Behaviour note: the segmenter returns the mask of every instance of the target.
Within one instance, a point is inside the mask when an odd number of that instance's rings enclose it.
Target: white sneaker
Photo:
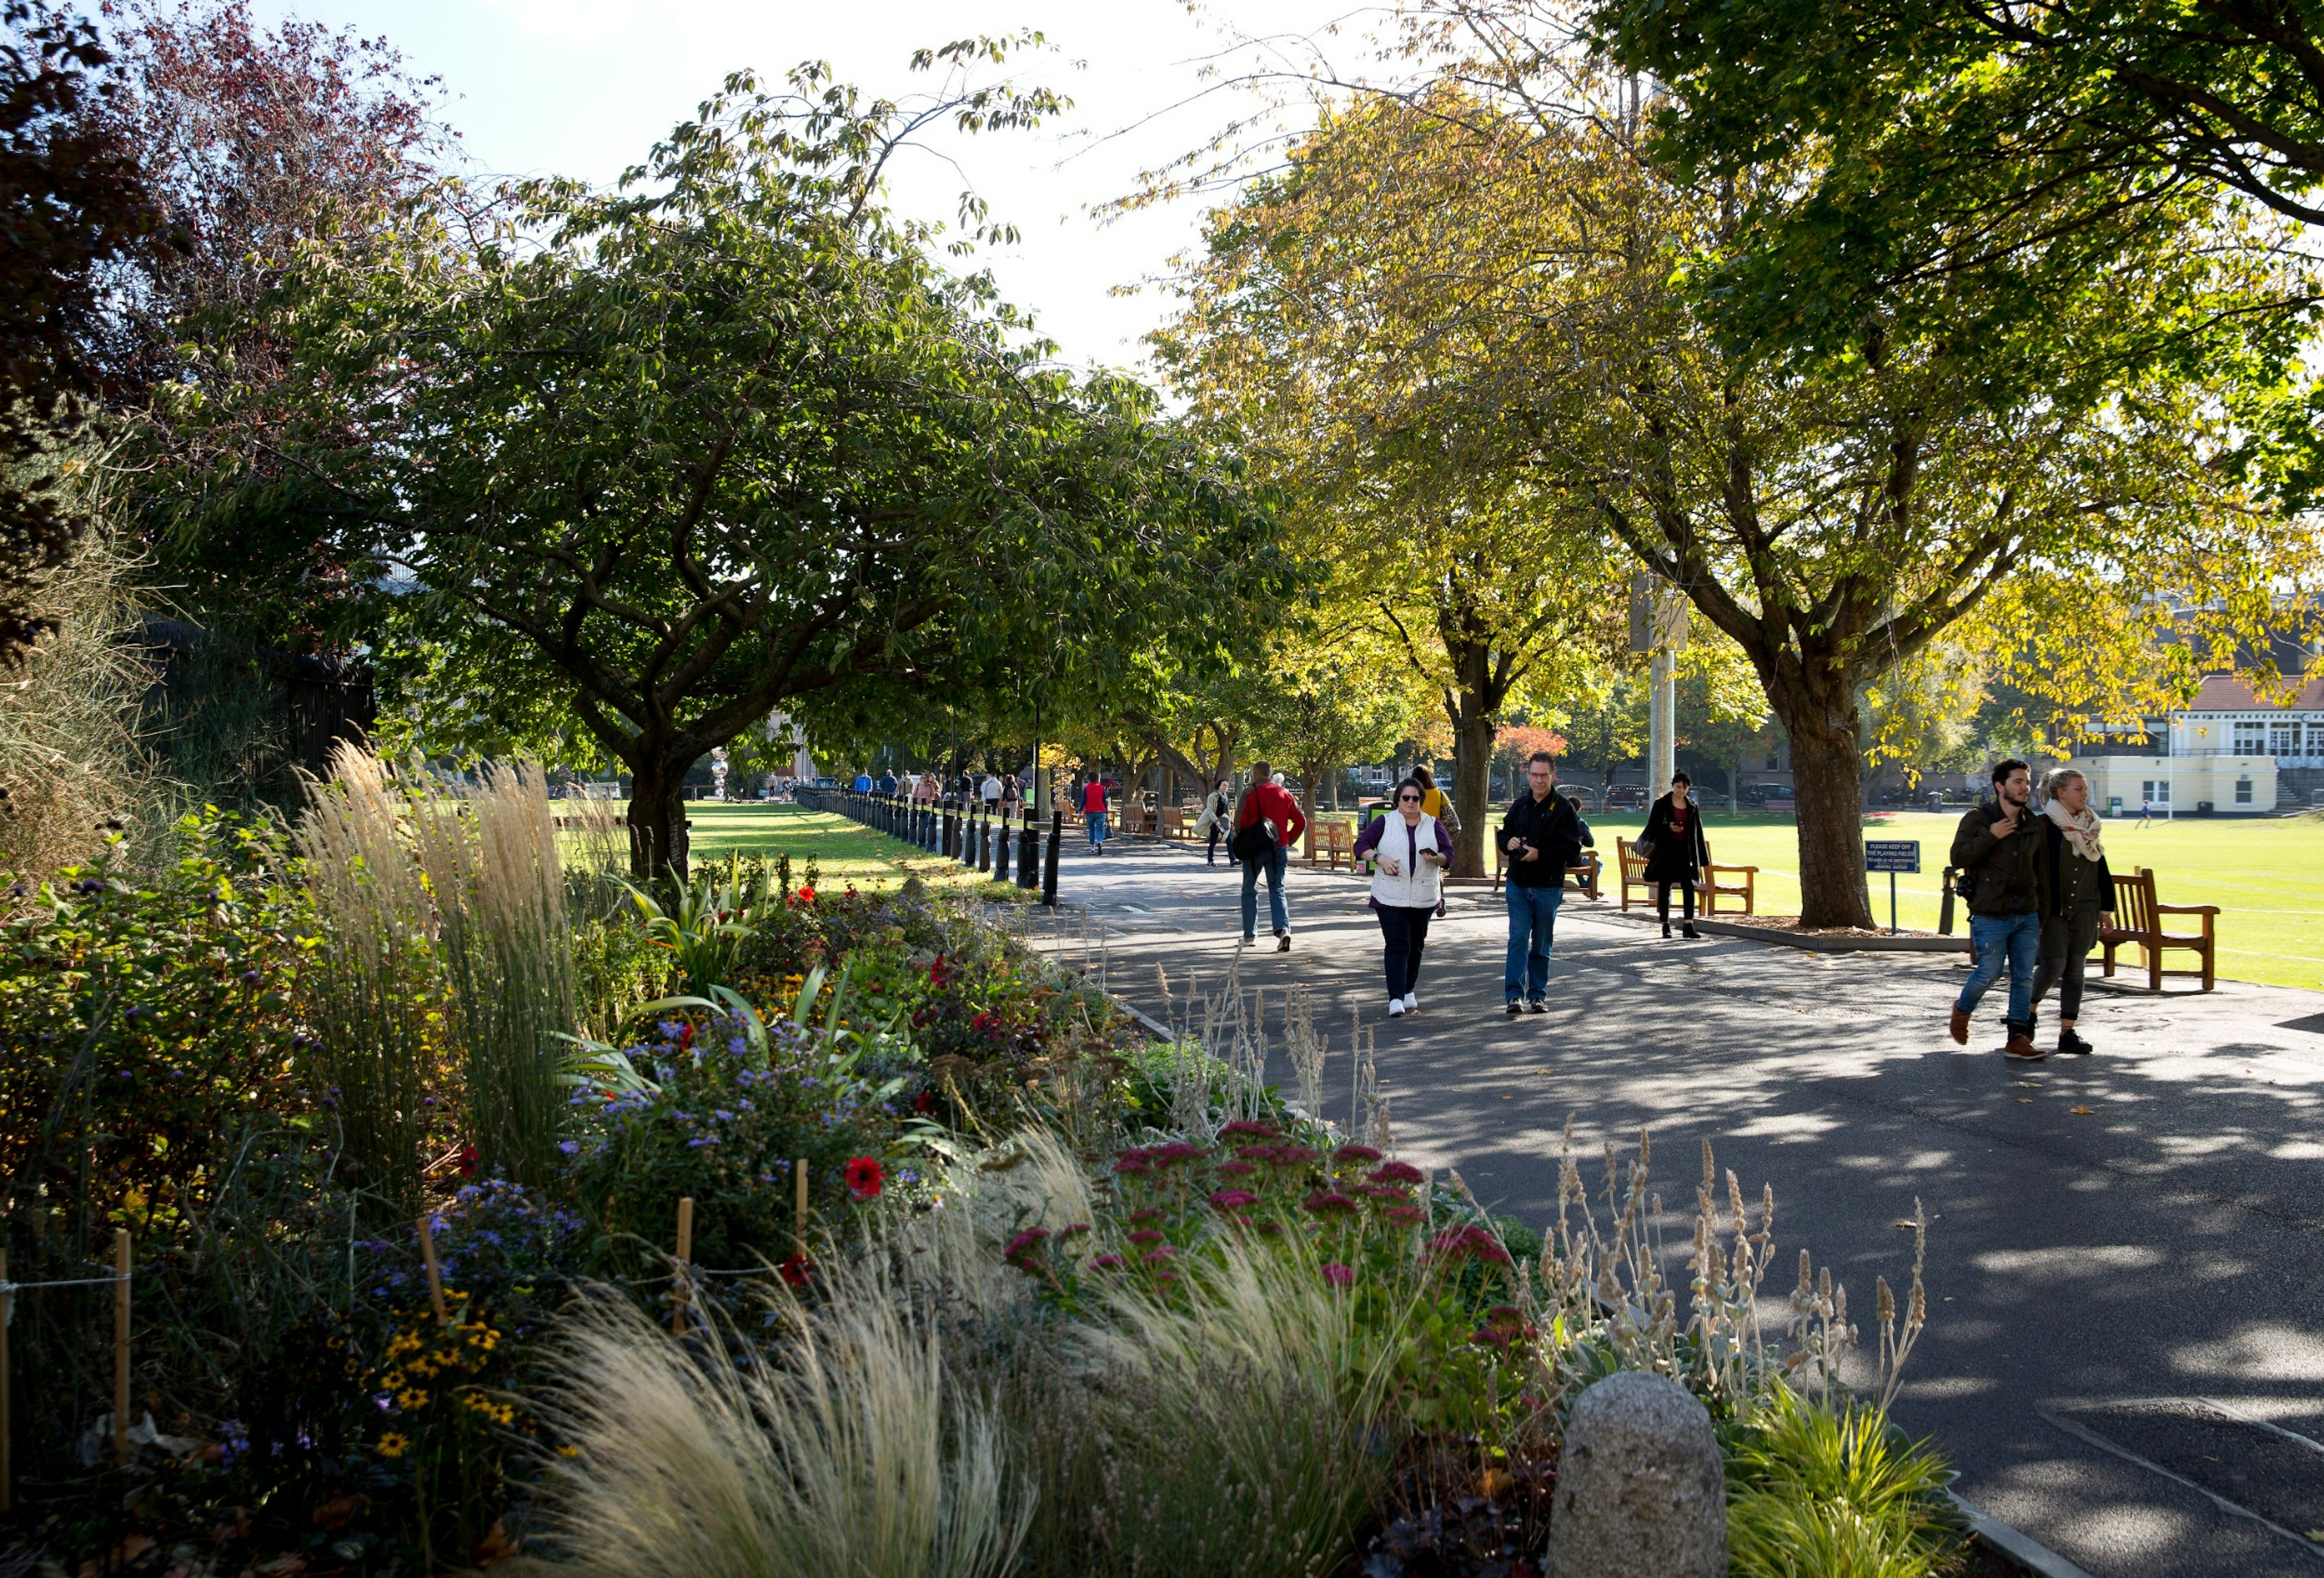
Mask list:
[[[1420,1006],[1417,1001],[1416,994],[1407,993],[1402,1001],[1405,1012],[1409,1013],[1417,1013],[1420,1010]]]
[[[1402,1017],[1406,1011],[1405,1001],[1401,999],[1391,999],[1388,1015],[1392,1018]]]

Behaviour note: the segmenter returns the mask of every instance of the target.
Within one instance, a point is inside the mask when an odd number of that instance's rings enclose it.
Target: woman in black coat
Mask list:
[[[1665,938],[1670,937],[1670,900],[1672,885],[1679,886],[1683,894],[1683,936],[1692,939],[1700,936],[1692,925],[1696,889],[1711,861],[1700,808],[1690,800],[1691,779],[1683,771],[1673,775],[1670,792],[1655,802],[1639,842],[1647,847],[1645,879],[1655,886],[1657,909]]]

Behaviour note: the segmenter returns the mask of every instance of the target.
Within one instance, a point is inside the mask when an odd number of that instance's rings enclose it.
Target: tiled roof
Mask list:
[[[2260,698],[2247,684],[2232,675],[2215,675],[2205,678],[2195,699],[2182,711],[2196,712],[2234,712],[2286,710],[2282,702]],[[2289,710],[2324,711],[2324,671],[2307,674],[2290,703]]]

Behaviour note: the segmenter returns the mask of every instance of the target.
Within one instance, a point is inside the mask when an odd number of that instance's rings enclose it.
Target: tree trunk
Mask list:
[[[1873,922],[1867,893],[1862,833],[1862,761],[1852,688],[1842,677],[1831,677],[1821,687],[1824,700],[1812,695],[1808,682],[1770,687],[1770,697],[1791,739],[1803,927],[1871,927]]]
[[[1494,748],[1495,719],[1482,697],[1472,695],[1464,699],[1463,715],[1454,725],[1454,811],[1461,826],[1455,835],[1455,872],[1463,877],[1489,876],[1492,869],[1483,857],[1489,803],[1489,774]]]
[[[691,754],[677,761],[654,761],[634,768],[628,815],[633,879],[642,885],[667,872],[677,883],[687,881],[688,842],[684,805],[684,777],[694,758]]]

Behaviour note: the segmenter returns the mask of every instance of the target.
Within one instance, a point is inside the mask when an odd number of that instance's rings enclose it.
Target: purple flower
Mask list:
[[[1342,1263],[1332,1262],[1324,1265],[1322,1269],[1323,1275],[1327,1283],[1334,1287],[1348,1287],[1353,1283],[1355,1273],[1351,1268]]]

